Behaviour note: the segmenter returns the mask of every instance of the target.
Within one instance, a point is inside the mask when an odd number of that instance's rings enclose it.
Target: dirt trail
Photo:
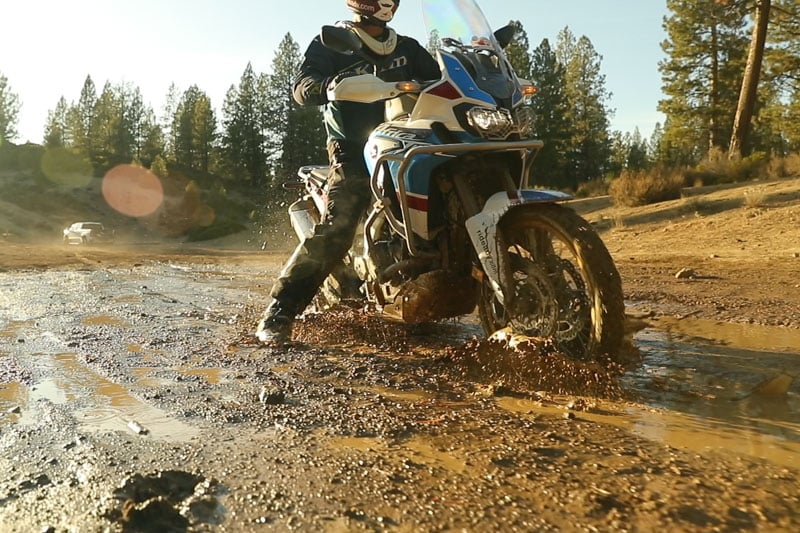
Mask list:
[[[758,185],[766,191],[758,206],[744,207],[744,189],[731,188],[640,210],[578,207],[601,231],[620,267],[631,307],[631,333],[643,363],[621,376],[532,354],[525,361],[472,339],[477,327],[470,320],[406,329],[351,310],[305,319],[298,327],[296,343],[286,350],[265,349],[253,342],[252,329],[285,252],[236,251],[180,245],[138,245],[93,249],[7,242],[0,263],[0,531],[484,531],[795,531],[800,529],[800,402],[797,383],[800,322],[800,228],[800,179]],[[488,370],[481,365],[485,355],[506,357],[506,365]],[[563,378],[591,375],[592,389]],[[675,278],[681,268],[695,274]]]

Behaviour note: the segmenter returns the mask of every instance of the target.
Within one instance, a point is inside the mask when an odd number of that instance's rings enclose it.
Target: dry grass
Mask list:
[[[750,209],[755,209],[763,207],[766,205],[767,198],[767,194],[763,190],[757,189],[748,189],[744,194],[744,207]]]
[[[698,197],[690,197],[684,199],[681,211],[686,214],[700,216],[710,212],[712,207],[710,202],[708,200]]]
[[[766,177],[770,163],[768,155],[762,152],[758,152],[744,158],[729,159],[726,153],[717,148],[710,152],[708,157],[694,168],[684,170],[684,180],[685,184],[704,185],[712,185],[728,183],[736,183]]]
[[[575,197],[580,198],[588,198],[607,195],[609,190],[609,182],[604,179],[597,179],[581,183],[575,193]]]
[[[784,157],[772,158],[769,163],[767,168],[767,172],[770,177],[777,178],[793,177],[800,176],[800,153],[795,153]]]
[[[679,173],[658,170],[652,171],[626,171],[609,185],[609,192],[615,204],[631,207],[646,205],[653,203],[680,198],[680,192],[684,185],[683,177]]]

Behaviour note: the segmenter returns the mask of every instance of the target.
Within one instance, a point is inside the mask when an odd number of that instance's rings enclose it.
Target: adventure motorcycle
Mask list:
[[[515,32],[510,25],[493,33],[475,0],[422,0],[429,34],[440,39],[437,54],[442,73],[441,79],[427,82],[385,82],[370,74],[347,77],[327,92],[329,99],[365,102],[386,101],[386,122],[374,129],[364,150],[374,201],[346,261],[329,276],[318,295],[328,306],[349,298],[367,299],[384,315],[410,324],[472,314],[476,307],[487,336],[503,327],[524,335],[551,338],[560,351],[578,359],[602,353],[616,359],[623,336],[624,306],[620,276],[607,249],[594,229],[570,208],[559,204],[572,198],[563,192],[530,188],[531,164],[543,142],[532,138],[533,116],[527,103],[537,89],[517,77],[503,51]],[[303,189],[303,197],[289,208],[292,225],[301,241],[326,217],[328,166],[302,167],[295,186]],[[360,40],[347,29],[327,25],[320,34],[324,45],[343,53],[363,54]]]

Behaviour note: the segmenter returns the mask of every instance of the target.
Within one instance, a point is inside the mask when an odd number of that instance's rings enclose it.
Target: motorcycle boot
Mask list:
[[[256,335],[259,341],[267,345],[271,345],[275,346],[287,344],[291,342],[292,323],[293,321],[291,317],[283,312],[274,303],[268,307],[258,325]]]

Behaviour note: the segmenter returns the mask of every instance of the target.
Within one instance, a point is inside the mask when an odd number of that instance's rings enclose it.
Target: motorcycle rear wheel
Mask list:
[[[571,209],[554,204],[517,207],[505,215],[498,226],[498,236],[503,285],[512,287],[509,297],[505,298],[507,307],[500,303],[487,282],[482,284],[478,310],[486,335],[508,326],[516,333],[531,336],[552,338],[560,352],[577,359],[585,359],[605,354],[613,360],[623,360],[620,350],[624,336],[624,301],[620,276],[605,245],[591,226]]]

